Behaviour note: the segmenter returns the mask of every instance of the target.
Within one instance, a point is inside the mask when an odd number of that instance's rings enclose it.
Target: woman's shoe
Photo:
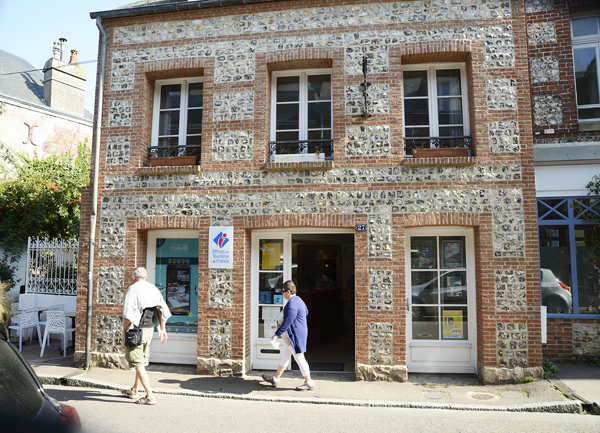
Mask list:
[[[306,380],[303,384],[295,388],[299,391],[314,390],[315,388],[315,383],[313,382],[306,382]]]
[[[275,387],[277,388],[279,384],[279,379],[278,379],[273,376],[268,376],[267,374],[263,374],[262,376],[263,380],[269,383]]]

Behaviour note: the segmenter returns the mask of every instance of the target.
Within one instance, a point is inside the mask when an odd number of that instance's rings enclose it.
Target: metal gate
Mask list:
[[[58,295],[77,295],[77,290],[78,240],[66,240],[62,239],[52,240],[33,240],[28,237],[27,260],[25,288],[26,293]]]

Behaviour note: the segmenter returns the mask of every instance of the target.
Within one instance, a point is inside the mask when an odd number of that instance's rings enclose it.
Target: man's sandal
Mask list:
[[[121,392],[122,395],[128,398],[133,399],[138,399],[138,394],[136,391],[134,394],[133,389],[122,389]]]
[[[138,404],[145,405],[155,405],[156,403],[156,402],[155,398],[150,399],[148,396],[138,399],[136,403]]]

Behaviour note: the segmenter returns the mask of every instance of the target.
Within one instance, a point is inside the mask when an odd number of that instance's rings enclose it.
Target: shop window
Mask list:
[[[578,118],[580,123],[587,123],[598,124],[598,129],[600,129],[600,86],[599,72],[600,46],[600,15],[572,19],[571,24],[572,36],[573,58]]]
[[[600,218],[600,198],[541,198],[537,200],[538,206],[539,241],[541,276],[541,303],[546,306],[549,314],[576,314],[585,315],[592,314],[596,316],[600,313],[600,265],[597,261],[597,251],[594,251],[595,242],[593,236],[594,225],[589,221]]]
[[[150,149],[150,157],[181,156],[200,156],[202,132],[203,88],[202,78],[187,79],[158,80],[155,84],[152,141]]]
[[[313,69],[302,71],[279,71],[273,73],[272,82],[271,132],[270,153],[272,162],[329,160],[333,158],[332,117],[331,69]]]
[[[434,65],[407,65],[403,67],[403,95],[405,155],[412,155],[412,150],[416,148],[459,147],[471,147],[471,140],[469,128],[468,100],[467,95],[466,72],[464,64],[438,64]]]
[[[410,240],[410,284],[411,292],[410,305],[412,316],[412,340],[468,340],[468,296],[466,248],[466,240],[464,236],[412,236]]]

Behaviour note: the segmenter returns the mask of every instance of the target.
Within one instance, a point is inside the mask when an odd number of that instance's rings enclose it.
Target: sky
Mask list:
[[[110,10],[133,2],[133,0],[31,0],[22,3],[17,0],[0,0],[0,49],[23,58],[37,69],[43,69],[45,62],[53,56],[53,43],[62,38],[67,39],[65,59],[68,63],[71,49],[78,50],[78,60],[81,67],[86,72],[85,107],[90,113],[94,112],[95,89],[99,36],[99,31],[94,20],[90,19],[90,12]]]

